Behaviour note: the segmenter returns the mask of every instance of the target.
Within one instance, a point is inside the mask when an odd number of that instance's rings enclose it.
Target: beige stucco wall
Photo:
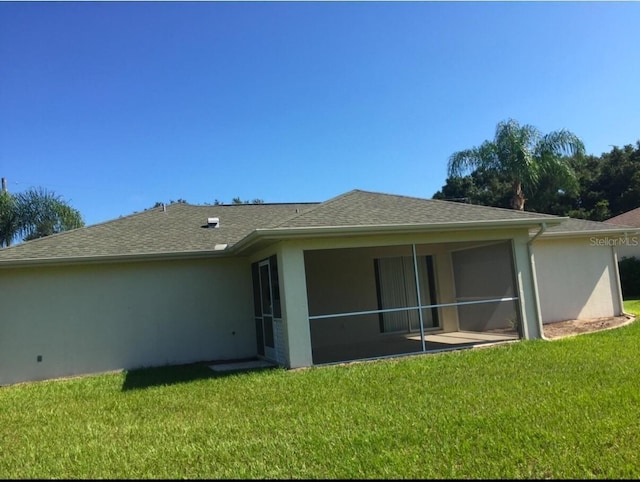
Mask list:
[[[573,319],[584,319],[618,315],[622,312],[619,297],[616,265],[612,246],[599,245],[591,238],[548,239],[541,237],[533,243],[541,313],[543,323]]]
[[[255,356],[255,331],[253,320],[250,267],[248,260],[238,259],[199,260],[102,264],[80,266],[0,269],[0,305],[2,309],[2,320],[0,324],[0,384],[113,370]]]
[[[376,295],[376,283],[373,259],[378,257],[389,256],[412,256],[411,247],[402,247],[383,247],[319,250],[308,251],[304,252],[309,311],[310,316],[338,313],[378,310],[378,299]]]
[[[615,248],[619,260],[625,258],[629,258],[634,257],[640,260],[640,245],[627,244],[625,245],[621,245]],[[629,239],[629,243],[636,243],[630,237]]]
[[[375,252],[381,245],[389,253],[405,249],[413,243],[417,244],[417,254],[433,254],[441,303],[453,302],[456,298],[450,243],[487,241],[510,239],[515,270],[515,283],[525,338],[539,337],[534,282],[536,278],[540,297],[540,311],[545,322],[564,319],[609,316],[623,311],[618,298],[615,264],[612,247],[592,246],[588,238],[567,240],[537,239],[534,244],[536,275],[531,270],[527,230],[488,230],[479,231],[367,236],[346,236],[282,241],[254,254],[251,259],[231,258],[153,262],[94,264],[79,266],[0,269],[0,385],[24,381],[139,367],[256,356],[250,262],[278,254],[286,365],[292,367],[312,366],[311,331],[308,315],[315,312],[313,305],[308,305],[307,292],[317,280],[308,271],[328,268],[321,256],[311,260],[306,253],[324,249],[333,256],[342,248],[370,248]],[[364,259],[346,258],[338,263],[343,274],[353,272],[359,262],[372,269],[370,252]],[[443,308],[440,312],[444,330],[457,329],[456,308]],[[331,311],[339,311],[346,297],[323,297],[322,305],[332,304]],[[336,285],[335,294],[355,285],[354,280],[340,278],[342,286]],[[369,284],[366,297],[376,292],[374,276],[364,282]],[[363,309],[369,309],[373,299],[362,298]],[[348,301],[359,300],[356,292]]]
[[[455,303],[456,299],[455,287],[452,262],[452,253],[448,252],[438,252],[434,254],[434,266],[438,300],[436,301],[440,304]],[[446,333],[459,330],[458,310],[456,306],[438,307],[439,318],[442,330]],[[422,254],[424,247],[420,246],[417,249],[417,253]]]
[[[493,244],[454,251],[452,257],[457,301],[462,302],[489,299],[511,298],[516,296],[514,279],[513,258],[510,240]],[[511,328],[518,323],[519,313],[516,301],[499,302],[470,305],[463,305],[458,307],[459,329],[469,331],[482,331],[499,328]]]
[[[305,367],[313,364],[312,357],[310,330],[307,314],[308,314],[303,250],[298,246],[286,244],[279,244],[277,253],[280,266],[280,284],[284,327],[286,334],[287,366],[291,368]]]

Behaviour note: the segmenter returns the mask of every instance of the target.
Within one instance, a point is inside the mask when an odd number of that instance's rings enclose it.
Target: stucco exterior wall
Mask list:
[[[310,330],[308,320],[308,313],[303,250],[295,246],[281,244],[278,248],[278,261],[280,265],[280,286],[282,301],[282,309],[284,328],[286,335],[286,349],[288,360],[288,367],[293,368],[304,367],[313,365],[312,356]]]
[[[376,291],[376,282],[373,258],[383,256],[411,256],[411,250],[406,247],[392,247],[388,248],[366,248],[308,251],[304,253],[309,316],[375,310],[379,309]],[[354,317],[345,317],[314,320],[310,321],[311,338],[314,347],[322,347],[335,344],[351,344],[355,341],[368,341],[380,337],[379,317],[376,313]]]
[[[634,257],[640,260],[640,244],[634,245],[633,243],[637,242],[638,238],[629,238],[628,244],[624,244],[619,246],[615,248],[617,253],[618,259],[620,260],[624,258],[629,258]]]
[[[616,265],[612,246],[599,245],[588,237],[583,238],[555,239],[541,238],[534,242],[533,248],[538,285],[541,314],[543,323],[573,319],[586,319],[600,317],[616,316],[622,313],[619,297]]]
[[[199,260],[102,264],[79,266],[0,269],[0,305],[2,309],[2,320],[0,324],[0,384],[140,367],[255,356],[255,331],[253,320],[250,267],[248,261],[240,259]]]
[[[507,241],[480,247],[475,247],[456,251],[452,253],[455,284],[457,301],[462,302],[489,299],[511,298],[516,295],[514,280],[513,257],[511,250],[511,243]],[[475,331],[482,331],[499,328],[510,328],[517,325],[519,316],[516,302],[512,301],[501,302],[472,305],[463,305],[458,308],[459,326],[460,330]]]

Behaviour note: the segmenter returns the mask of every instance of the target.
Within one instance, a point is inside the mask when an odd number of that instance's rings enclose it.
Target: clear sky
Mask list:
[[[454,152],[492,139],[497,122],[511,118],[545,132],[567,128],[582,138],[589,154],[599,155],[640,139],[640,2],[212,2],[0,2],[0,173],[13,193],[37,186],[54,191],[81,212],[87,224],[102,222],[180,198],[196,204],[260,198],[267,202],[323,201],[354,188],[429,198],[445,184],[447,159]]]

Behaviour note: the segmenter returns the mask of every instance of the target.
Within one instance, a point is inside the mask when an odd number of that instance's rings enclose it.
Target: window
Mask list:
[[[431,256],[416,256],[418,280],[418,286],[416,286],[416,270],[411,256],[398,257],[380,258],[374,260],[378,300],[378,306],[380,310],[396,309],[398,311],[388,311],[380,313],[380,331],[384,333],[394,333],[420,331],[420,310],[422,310],[424,328],[435,328],[439,326],[437,308],[422,308],[436,303],[433,263]]]

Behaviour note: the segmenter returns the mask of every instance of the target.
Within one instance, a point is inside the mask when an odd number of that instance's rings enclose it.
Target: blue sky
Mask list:
[[[267,202],[323,201],[354,188],[429,198],[445,184],[447,159],[454,152],[492,139],[497,122],[512,118],[546,132],[567,128],[583,139],[588,153],[598,155],[640,139],[640,2],[0,2],[0,174],[14,193],[36,185],[56,192],[82,213],[87,225],[101,222],[180,198],[194,204],[259,198]]]

